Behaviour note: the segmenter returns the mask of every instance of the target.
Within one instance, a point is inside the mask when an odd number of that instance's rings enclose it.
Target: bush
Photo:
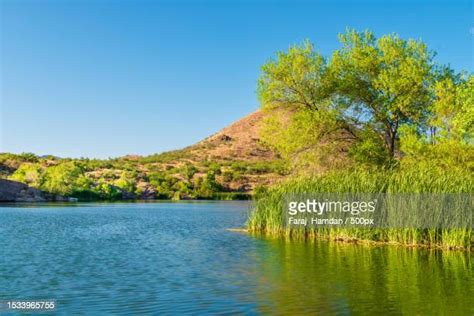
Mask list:
[[[135,193],[136,187],[136,172],[124,171],[122,171],[122,173],[119,179],[115,181],[115,185],[131,193]]]
[[[31,186],[35,187],[39,187],[41,183],[42,173],[42,169],[40,165],[36,164],[29,163],[25,163],[20,166],[13,174],[10,178],[12,180],[22,182]]]
[[[52,166],[46,169],[42,178],[42,182],[40,188],[48,192],[67,196],[71,195],[74,190],[82,185],[77,183],[80,176],[84,174],[83,168],[80,163],[74,162],[64,162],[54,166]]]

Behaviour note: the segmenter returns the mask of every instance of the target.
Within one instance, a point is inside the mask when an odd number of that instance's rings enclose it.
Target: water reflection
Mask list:
[[[264,302],[272,302],[271,306],[261,306],[259,311],[267,313],[274,311],[281,313],[303,313],[372,314],[416,314],[433,315],[437,314],[454,315],[470,315],[474,314],[472,254],[457,252],[446,252],[422,249],[410,249],[393,246],[376,247],[363,245],[321,242],[295,242],[267,239],[265,244],[266,250],[260,251],[259,264],[260,271],[258,288],[259,299]]]

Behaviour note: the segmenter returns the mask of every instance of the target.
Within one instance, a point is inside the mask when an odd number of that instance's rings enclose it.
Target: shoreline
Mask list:
[[[71,201],[63,200],[50,200],[40,201],[36,200],[28,201],[0,201],[0,205],[13,204],[66,204],[70,205],[86,203],[86,204],[99,203],[143,203],[166,202],[171,202],[175,203],[186,202],[200,202],[198,201],[209,202],[213,201],[216,202],[230,202],[234,201],[239,202],[252,201],[253,199],[251,197],[247,199],[182,199],[178,200],[174,199],[137,199],[115,200],[81,200]]]
[[[250,234],[256,236],[274,239],[290,241],[307,241],[311,242],[318,241],[323,241],[340,243],[349,244],[353,244],[378,247],[383,246],[396,246],[406,248],[412,248],[434,250],[453,251],[469,253],[474,253],[474,245],[469,248],[454,246],[447,247],[439,245],[415,244],[409,244],[393,241],[378,241],[366,239],[350,238],[336,237],[338,238],[322,237],[315,237],[295,238],[290,236],[270,234],[260,232],[252,231],[247,228],[228,228],[227,231],[232,232]]]

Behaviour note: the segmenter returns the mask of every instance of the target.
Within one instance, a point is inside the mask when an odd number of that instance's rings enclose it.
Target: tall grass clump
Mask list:
[[[393,242],[408,245],[422,245],[432,247],[472,249],[474,244],[472,228],[432,228],[428,229],[414,228],[338,228],[334,227],[316,228],[312,227],[292,228],[284,225],[282,211],[285,198],[288,194],[321,193],[472,193],[474,188],[473,176],[471,172],[467,172],[461,168],[452,167],[448,169],[419,164],[415,166],[399,166],[395,168],[358,168],[346,170],[332,171],[323,175],[293,178],[272,187],[257,197],[254,208],[250,214],[247,224],[250,232],[274,236],[291,238],[345,240],[365,240],[381,242]]]

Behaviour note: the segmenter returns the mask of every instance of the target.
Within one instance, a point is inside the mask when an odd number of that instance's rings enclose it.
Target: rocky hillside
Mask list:
[[[265,114],[261,111],[257,111],[237,121],[213,135],[196,144],[185,149],[194,159],[201,160],[205,158],[212,160],[230,160],[252,161],[256,162],[263,161],[271,161],[276,158],[273,152],[260,143],[259,136],[259,131]]]
[[[86,199],[113,199],[134,198],[145,199],[168,198],[231,198],[252,193],[257,187],[270,185],[283,177],[285,173],[283,164],[276,154],[260,142],[259,133],[265,114],[260,111],[256,111],[216,133],[197,143],[183,149],[147,156],[130,155],[118,158],[106,160],[76,159],[58,158],[53,156],[39,157],[32,154],[15,155],[6,153],[0,155],[0,178],[19,181],[47,192]]]

